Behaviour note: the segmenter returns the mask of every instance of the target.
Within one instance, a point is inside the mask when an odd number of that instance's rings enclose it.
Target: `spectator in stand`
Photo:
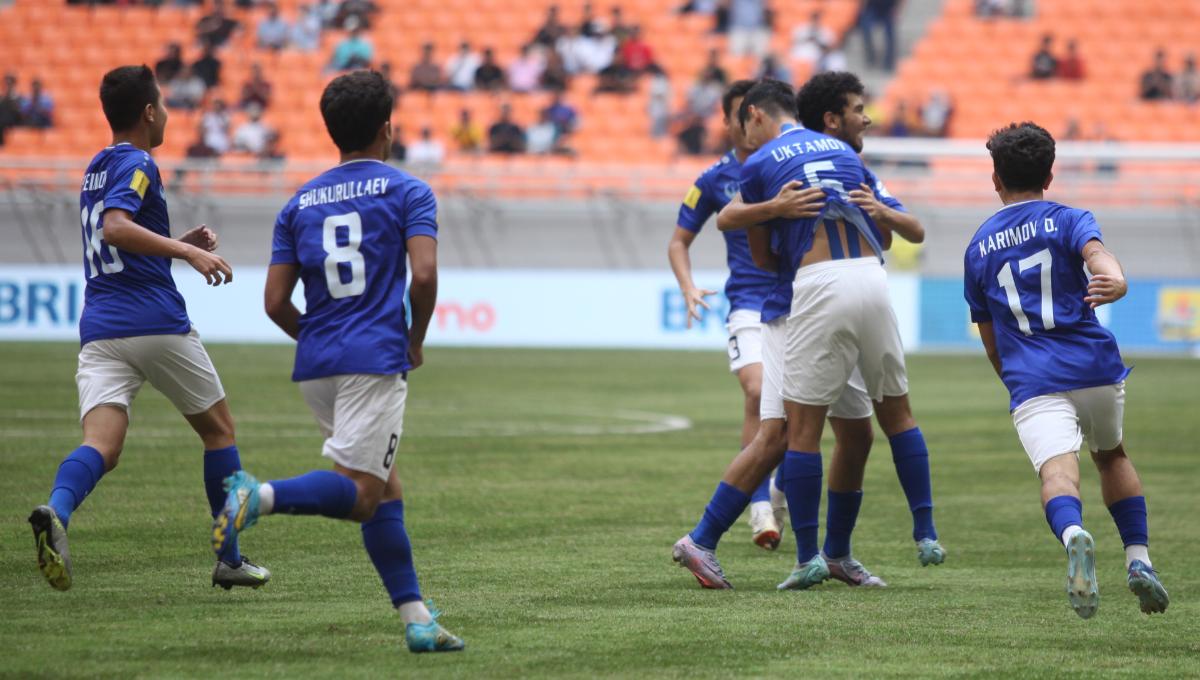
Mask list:
[[[660,138],[667,134],[670,121],[670,112],[672,100],[672,88],[666,73],[661,67],[655,64],[648,71],[650,79],[647,110],[650,120],[650,133],[652,138]]]
[[[34,79],[31,84],[31,88],[29,96],[22,98],[22,106],[20,116],[22,126],[41,129],[53,127],[54,109],[54,103],[50,96],[44,91],[42,81],[38,79]]]
[[[399,104],[400,97],[402,93],[400,86],[395,81],[393,76],[392,65],[390,61],[385,61],[380,64],[379,72],[385,81],[393,101],[393,111]]]
[[[389,160],[402,164],[407,160],[407,146],[403,140],[403,129],[397,126],[393,128],[393,137],[389,153]]]
[[[505,104],[501,106],[499,119],[488,130],[488,143],[489,151],[493,153],[516,154],[525,151],[525,143],[524,132],[511,119],[511,105]]]
[[[556,5],[550,5],[547,10],[546,19],[533,38],[532,42],[543,46],[549,49],[553,49],[566,30],[559,18],[559,7]]]
[[[787,66],[772,54],[769,54],[764,57],[759,66],[756,78],[768,78],[782,81],[786,83],[791,83],[791,73]]]
[[[424,165],[438,165],[442,163],[445,155],[444,147],[440,142],[433,138],[431,129],[427,126],[422,128],[419,140],[413,143],[408,149],[407,162],[411,164]]]
[[[556,127],[559,137],[567,136],[574,132],[578,124],[578,116],[575,109],[564,102],[562,93],[556,93],[550,105],[542,111],[543,116],[547,116]]]
[[[721,83],[713,79],[711,74],[702,70],[696,81],[688,91],[686,99],[686,116],[691,117],[698,117],[706,119],[713,114],[721,100],[724,88]]]
[[[248,118],[233,132],[232,145],[235,150],[244,151],[257,156],[261,154],[266,150],[271,130],[262,120],[262,108],[254,104],[248,110]]]
[[[641,27],[634,25],[631,30],[627,39],[620,45],[618,57],[625,67],[636,76],[642,74],[655,62],[653,50],[641,37]]]
[[[1153,67],[1142,75],[1140,92],[1142,100],[1168,100],[1174,95],[1173,77],[1166,67],[1166,55],[1164,50],[1160,48],[1155,54]]]
[[[443,85],[443,75],[440,67],[434,60],[433,53],[434,47],[432,43],[425,43],[422,47],[421,60],[411,69],[409,89],[430,92],[438,90]]]
[[[207,128],[203,117],[197,124],[196,136],[194,140],[187,148],[184,155],[189,159],[211,159],[216,158],[221,154],[207,144]]]
[[[203,140],[205,145],[214,151],[216,155],[221,155],[227,152],[230,146],[229,132],[230,120],[224,101],[216,98],[210,105],[210,109],[201,116],[201,124],[203,128]]]
[[[340,28],[342,25],[335,23],[340,6],[332,0],[318,0],[313,10],[321,20],[322,29],[329,29]]]
[[[474,73],[474,86],[480,90],[493,92],[505,89],[507,84],[504,71],[496,62],[493,48],[488,47],[483,50],[483,60]]]
[[[823,25],[823,11],[817,8],[810,15],[809,24],[797,25],[792,36],[791,58],[811,64],[816,64],[825,50],[833,46],[838,41],[834,33]]]
[[[330,62],[329,68],[334,71],[346,71],[364,68],[368,68],[374,56],[374,49],[370,41],[363,37],[363,30],[352,21],[349,35],[336,46]]]
[[[206,87],[210,89],[218,85],[220,81],[221,61],[216,55],[214,47],[210,46],[204,48],[202,55],[197,61],[192,64],[191,71],[203,81]]]
[[[730,0],[728,5],[729,47],[730,53],[735,56],[750,55],[759,58],[764,57],[769,47],[770,35],[768,24],[768,13],[764,0]]]
[[[542,155],[554,152],[558,142],[559,134],[555,125],[549,118],[547,111],[543,111],[540,115],[539,122],[529,127],[525,134],[527,142],[527,151],[532,154]]]
[[[913,124],[907,102],[902,99],[897,102],[896,107],[890,119],[885,127],[884,134],[889,137],[910,137],[913,133]]]
[[[585,2],[582,9],[582,17],[579,29],[579,34],[584,37],[589,38],[599,37],[607,32],[601,22],[595,18],[593,6],[591,2]]]
[[[7,73],[4,78],[4,90],[0,98],[0,145],[3,145],[6,131],[19,125],[21,121],[21,98],[17,91],[17,77],[11,73]]]
[[[193,71],[192,67],[185,66],[172,80],[167,83],[167,93],[166,102],[170,107],[190,111],[194,110],[200,106],[207,91],[207,87],[204,81]]]
[[[636,76],[625,64],[623,60],[618,58],[613,60],[611,64],[599,72],[595,93],[613,93],[622,94],[632,92],[636,86]]]
[[[1183,68],[1177,80],[1178,89],[1177,98],[1190,104],[1200,100],[1200,74],[1197,70],[1196,57],[1195,53],[1189,53],[1185,59]]]
[[[473,121],[471,111],[465,108],[460,111],[459,121],[450,131],[451,138],[455,143],[459,151],[470,153],[479,153],[483,151],[484,137],[482,128]]]
[[[718,82],[723,86],[728,82],[727,72],[720,66],[720,53],[715,47],[709,50],[707,63],[702,71],[701,78],[711,80]]]
[[[166,83],[172,81],[184,69],[184,63],[182,57],[181,47],[179,43],[170,43],[167,47],[167,53],[155,63],[155,76],[160,83]]]
[[[320,38],[323,26],[320,10],[314,6],[306,5],[300,5],[295,22],[291,28],[291,44],[299,50],[309,52],[317,50],[320,45]]]
[[[556,51],[548,51],[546,63],[540,77],[540,82],[543,89],[550,91],[564,91],[569,86],[570,74],[566,69],[561,55]]]
[[[1056,73],[1057,77],[1067,80],[1083,80],[1086,76],[1086,71],[1084,63],[1078,51],[1077,42],[1073,39],[1068,41],[1066,55],[1058,62]]]
[[[575,36],[564,35],[559,41],[557,49],[564,59],[565,66],[569,72],[597,73],[606,68],[613,62],[617,48],[617,39],[605,29],[599,21],[593,23],[598,27],[590,36],[581,33]]]
[[[341,27],[350,30],[351,26],[356,25],[366,30],[370,28],[372,16],[379,12],[379,7],[370,0],[342,0],[338,6],[332,22],[334,26]]]
[[[539,54],[535,54],[531,44],[522,46],[519,57],[510,64],[508,74],[508,82],[510,89],[516,92],[530,92],[537,89],[542,72],[545,66],[544,62]]]
[[[1053,37],[1050,33],[1043,36],[1040,49],[1033,56],[1031,72],[1032,79],[1047,79],[1055,77],[1058,67],[1058,60],[1052,53]]]
[[[950,119],[953,109],[952,103],[947,93],[936,89],[919,112],[924,134],[933,137],[944,137],[948,135]]]
[[[846,71],[848,68],[848,61],[843,50],[838,45],[834,44],[833,45],[823,46],[822,51],[815,65],[815,72],[819,73],[835,71]]]
[[[624,22],[622,10],[620,6],[614,4],[611,9],[609,31],[614,38],[618,43],[626,38],[632,33],[633,27]]]
[[[479,55],[472,51],[469,42],[463,41],[460,45],[459,51],[449,59],[445,68],[446,83],[449,88],[462,91],[470,91],[474,85],[475,73],[481,63]]]
[[[1079,119],[1072,117],[1067,120],[1066,128],[1059,138],[1060,141],[1083,141],[1083,135]]]
[[[858,26],[861,31],[867,63],[872,67],[881,66],[885,71],[892,72],[895,67],[895,16],[897,9],[898,0],[863,0],[858,19]],[[882,26],[884,34],[884,49],[882,62],[878,59],[874,39],[875,26]]]
[[[272,128],[268,133],[266,143],[262,151],[258,155],[258,160],[266,164],[282,164],[286,157],[281,148],[281,134]]]
[[[286,21],[281,17],[278,6],[273,2],[268,5],[268,15],[259,22],[256,32],[257,47],[266,49],[281,50],[287,46],[289,38],[290,28]]]
[[[706,155],[704,143],[706,134],[705,118],[693,115],[687,115],[684,120],[684,124],[677,136],[680,152],[686,155]]]
[[[202,17],[195,26],[195,34],[199,43],[203,46],[216,48],[224,45],[239,26],[239,22],[226,15],[223,0],[213,0],[213,7],[211,13]]]
[[[263,76],[261,65],[255,62],[251,67],[251,73],[248,80],[243,84],[239,103],[239,107],[244,110],[248,110],[252,105],[264,109],[270,104],[272,85]]]

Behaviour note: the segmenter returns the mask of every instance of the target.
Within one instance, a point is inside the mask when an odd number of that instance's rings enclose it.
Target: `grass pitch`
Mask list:
[[[1099,496],[1095,470],[1084,467],[1085,522],[1098,540],[1102,605],[1094,620],[1077,619],[1064,595],[1065,557],[1042,520],[1036,481],[1006,414],[1006,396],[983,357],[913,357],[910,364],[914,409],[931,448],[937,524],[950,557],[942,567],[919,568],[911,540],[908,514],[884,438],[878,436],[854,544],[855,554],[891,584],[885,591],[853,591],[835,581],[807,592],[775,592],[794,560],[792,536],[772,555],[752,546],[744,520],[724,540],[719,553],[736,592],[705,592],[670,561],[670,545],[693,525],[738,444],[741,395],[720,354],[430,349],[427,366],[413,373],[398,470],[406,486],[407,518],[424,593],[445,611],[443,623],[468,641],[464,654],[411,656],[402,646],[402,628],[362,548],[357,526],[311,517],[270,517],[243,536],[243,551],[275,573],[262,591],[210,589],[207,515],[199,441],[164,399],[148,387],[138,398],[123,460],[74,515],[70,530],[75,582],[69,593],[51,591],[36,570],[27,513],[47,497],[57,463],[78,444],[73,345],[0,344],[0,677],[372,677],[429,675],[467,677],[702,677],[1195,676],[1200,674],[1200,587],[1196,441],[1200,438],[1200,362],[1142,359],[1129,380],[1125,440],[1144,482],[1151,512],[1151,554],[1173,598],[1165,616],[1145,617],[1124,585],[1121,544]],[[268,480],[328,465],[319,455],[321,439],[289,375],[290,348],[213,345],[210,349],[229,394],[246,469]]]

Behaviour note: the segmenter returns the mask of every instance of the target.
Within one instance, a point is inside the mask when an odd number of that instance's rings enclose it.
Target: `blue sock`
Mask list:
[[[1132,496],[1116,502],[1107,507],[1116,525],[1125,547],[1132,545],[1148,545],[1148,531],[1147,510],[1144,496]]]
[[[1074,525],[1083,526],[1082,517],[1082,504],[1080,499],[1072,496],[1062,495],[1050,499],[1045,505],[1045,516],[1057,540],[1061,541],[1063,531],[1068,527]]]
[[[756,488],[751,496],[751,502],[753,503],[770,501],[770,490],[771,478],[769,474]]]
[[[223,485],[224,480],[235,472],[242,470],[237,445],[220,449],[206,450],[204,456],[204,475],[205,489],[213,518],[217,515],[223,507],[226,497]],[[241,557],[236,539],[230,543],[225,552],[219,555],[220,559],[231,565],[241,565]]]
[[[349,516],[355,504],[357,492],[354,482],[349,478],[332,471],[320,470],[310,472],[295,478],[280,480],[274,480],[270,482],[275,494],[273,512],[307,515],[321,515],[332,518],[343,519]]]
[[[690,534],[696,544],[707,549],[714,550],[723,534],[734,524],[750,502],[750,496],[735,487],[722,481],[717,487],[700,521]]]
[[[395,607],[422,599],[412,558],[411,544],[405,529],[402,500],[380,503],[371,519],[361,525],[364,546],[381,579]]]
[[[105,462],[97,449],[82,444],[64,459],[58,469],[48,503],[54,510],[65,528],[69,523],[72,512],[79,507],[87,496],[95,487],[105,472]]]
[[[790,519],[797,544],[797,561],[804,564],[818,554],[818,536],[819,516],[823,471],[821,453],[809,453],[787,450],[782,474],[783,478],[782,488],[787,498]]]
[[[834,559],[845,557],[851,555],[851,537],[862,502],[863,494],[861,490],[849,492],[837,492],[830,490],[827,494],[826,538],[824,545],[825,556]]]
[[[913,540],[918,541],[926,538],[936,540],[937,536],[932,517],[933,508],[928,450],[922,433],[918,427],[888,438],[892,451],[894,465],[913,517]]]

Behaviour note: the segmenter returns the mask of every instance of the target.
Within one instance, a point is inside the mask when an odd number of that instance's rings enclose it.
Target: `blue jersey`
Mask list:
[[[743,199],[748,203],[762,202],[775,196],[785,184],[795,179],[803,181],[806,187],[821,186],[826,192],[826,206],[819,217],[793,220],[779,219],[770,221],[772,248],[779,260],[779,270],[774,287],[764,303],[761,321],[768,322],[788,314],[791,308],[793,282],[803,256],[812,248],[817,227],[835,230],[834,220],[843,220],[847,230],[847,250],[842,252],[839,237],[829,239],[834,259],[867,256],[872,253],[861,253],[857,235],[861,233],[878,255],[882,252],[877,228],[861,209],[850,202],[848,193],[871,178],[873,187],[878,181],[868,174],[860,159],[849,145],[832,137],[793,125],[786,125],[778,137],[764,145],[749,158],[742,168],[740,187]]]
[[[89,164],[82,183],[80,198],[80,209],[84,272],[86,277],[85,302],[80,321],[81,345],[96,340],[151,335],[188,333],[191,326],[183,299],[172,278],[170,258],[130,253],[109,245],[103,238],[103,217],[106,210],[119,209],[129,212],[134,222],[158,235],[171,238],[168,211],[159,170],[149,154],[127,143],[103,149]]]
[[[702,173],[685,197],[680,207],[677,222],[678,227],[697,234],[711,215],[720,211],[739,191],[738,184],[742,165],[731,150],[717,162]],[[761,311],[764,299],[774,286],[776,279],[774,274],[761,270],[754,264],[749,248],[746,232],[742,230],[721,232],[726,241],[727,261],[730,273],[725,286],[725,294],[729,302],[730,313],[737,310]]]
[[[992,322],[1002,369],[1001,378],[1011,394],[1011,409],[1033,397],[1063,391],[1118,383],[1127,376],[1114,336],[1100,324],[1085,299],[1089,278],[1081,255],[1087,241],[1102,237],[1092,213],[1047,201],[1037,200],[1005,205],[979,228],[967,249],[964,262],[965,296],[974,322]]]
[[[302,316],[292,380],[301,381],[342,374],[394,375],[410,369],[405,305],[407,240],[416,236],[437,237],[436,201],[429,185],[383,162],[365,160],[343,163],[305,184],[280,212],[274,228],[271,264],[299,264],[307,308]]]

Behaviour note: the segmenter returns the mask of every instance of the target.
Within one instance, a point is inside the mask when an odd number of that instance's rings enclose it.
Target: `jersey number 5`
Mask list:
[[[1004,289],[1010,309],[1014,315],[1022,332],[1027,336],[1033,335],[1029,321],[1021,305],[1020,297],[1012,269],[1015,264],[1021,273],[1040,264],[1041,304],[1041,316],[1044,330],[1052,330],[1055,326],[1052,284],[1052,256],[1049,249],[1044,249],[1015,263],[1006,263],[997,276],[999,285]]]
[[[331,297],[337,299],[360,295],[365,291],[365,261],[359,249],[362,241],[362,224],[358,211],[344,214],[325,217],[323,225],[323,247],[327,255],[324,262],[328,290]],[[350,269],[350,282],[342,282],[341,264],[348,264]],[[346,245],[338,245],[338,231],[343,226],[346,230]]]
[[[124,264],[116,248],[108,244],[103,240],[101,218],[104,211],[104,201],[99,201],[92,208],[89,214],[87,207],[81,208],[81,218],[88,277],[93,278],[101,273],[108,274],[120,272],[124,270]],[[107,250],[111,261],[106,261],[103,252]],[[99,269],[95,266],[98,261]]]

